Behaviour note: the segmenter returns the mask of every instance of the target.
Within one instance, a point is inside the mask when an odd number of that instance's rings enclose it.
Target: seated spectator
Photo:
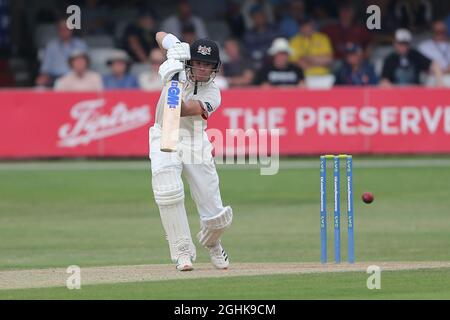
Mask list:
[[[228,39],[224,44],[224,50],[228,58],[228,61],[223,63],[223,75],[227,80],[230,87],[241,86],[246,86],[252,84],[254,73],[250,66],[250,62],[242,55],[238,41],[235,39]]]
[[[87,46],[85,42],[73,36],[71,30],[67,28],[65,19],[58,20],[58,38],[51,40],[47,45],[45,49],[42,63],[40,69],[40,74],[36,80],[36,85],[43,86],[52,87],[56,78],[60,77],[69,72],[70,68],[68,62],[71,52],[78,50],[87,51]]]
[[[137,80],[135,76],[129,73],[130,64],[130,60],[128,54],[122,50],[118,50],[113,53],[111,57],[107,63],[111,69],[111,74],[103,76],[103,85],[105,89],[133,89],[139,87]]]
[[[276,38],[269,49],[268,52],[272,59],[272,63],[261,70],[257,75],[254,84],[268,87],[271,86],[297,86],[304,85],[304,76],[302,70],[297,66],[289,62],[289,56],[292,52],[288,41],[284,38]]]
[[[253,69],[257,70],[261,68],[265,59],[265,55],[273,40],[277,37],[278,33],[274,26],[273,26],[268,23],[266,15],[263,10],[263,7],[259,5],[254,5],[250,11],[253,23],[253,29],[249,30],[244,34],[243,43],[252,60],[253,65]]]
[[[378,80],[373,66],[368,63],[365,59],[362,47],[358,44],[352,43],[348,43],[345,48],[345,60],[337,72],[335,76],[336,80],[335,85],[352,85],[359,86],[370,85],[374,85],[378,83]]]
[[[450,73],[450,42],[448,36],[448,32],[446,24],[443,20],[438,20],[433,23],[432,29],[433,31],[433,35],[432,39],[426,40],[421,43],[418,48],[419,52],[431,60],[436,61],[440,68],[443,73]]]
[[[141,89],[152,91],[159,91],[163,88],[163,84],[160,77],[158,73],[159,66],[166,60],[166,56],[160,48],[153,48],[150,54],[150,73],[142,73],[139,77],[139,85]]]
[[[196,37],[199,38],[204,38],[209,37],[205,27],[204,23],[202,19],[192,14],[192,8],[187,0],[179,0],[177,6],[177,14],[175,14],[170,16],[162,22],[161,30],[164,30],[165,32],[174,34],[177,38],[182,39],[182,30],[185,25],[193,25],[195,29]]]
[[[339,7],[338,14],[338,22],[327,26],[322,29],[322,32],[328,36],[333,46],[334,58],[340,60],[345,58],[345,45],[350,42],[360,44],[365,52],[367,58],[367,50],[371,40],[371,35],[366,27],[356,22],[355,17],[355,9],[351,2],[342,2]]]
[[[136,62],[144,63],[148,62],[148,58],[151,50],[159,46],[156,41],[156,28],[155,13],[150,10],[145,10],[140,13],[137,21],[128,26],[124,34],[123,47],[132,58]]]
[[[321,75],[325,75],[330,74],[330,66],[333,61],[333,50],[329,38],[323,33],[315,31],[313,20],[308,17],[299,22],[299,33],[290,40],[290,47],[292,48],[293,52],[290,59],[300,67],[304,71],[306,76]]]
[[[299,27],[298,22],[299,21],[305,18],[305,5],[304,0],[294,0],[290,3],[288,15],[282,18],[280,25],[280,32],[282,36],[289,39],[296,35],[298,31]]]
[[[390,55],[385,59],[380,84],[383,86],[391,86],[392,84],[401,85],[420,84],[420,76],[421,72],[425,72],[432,71],[435,77],[438,87],[443,85],[442,73],[441,70],[436,62],[434,62],[411,47],[412,36],[408,29],[398,29],[395,34],[394,48],[395,52]]]
[[[55,83],[54,89],[58,91],[101,91],[103,88],[102,80],[100,74],[89,70],[89,59],[85,51],[79,50],[74,50],[71,54],[69,59],[69,63],[71,70],[69,73],[56,80]]]

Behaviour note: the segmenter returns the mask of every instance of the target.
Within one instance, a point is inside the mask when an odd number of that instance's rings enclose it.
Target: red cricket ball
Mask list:
[[[362,200],[366,203],[368,204],[373,202],[374,198],[373,194],[370,192],[364,192],[362,196]]]

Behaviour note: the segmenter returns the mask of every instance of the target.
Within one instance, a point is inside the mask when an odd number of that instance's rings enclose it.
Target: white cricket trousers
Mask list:
[[[196,141],[190,137],[180,137],[176,152],[164,152],[160,151],[161,126],[157,123],[149,129],[149,142],[150,148],[149,157],[151,161],[151,165],[152,177],[159,171],[171,169],[176,175],[183,175],[189,186],[192,198],[196,204],[199,216],[201,220],[207,219],[216,215],[224,210],[221,198],[219,186],[219,181],[212,153],[212,145],[207,136],[206,132],[202,132],[203,136]]]

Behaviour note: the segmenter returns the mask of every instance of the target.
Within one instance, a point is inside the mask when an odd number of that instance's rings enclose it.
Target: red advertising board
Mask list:
[[[383,89],[377,88],[338,88],[329,90],[269,89],[252,88],[248,89],[231,89],[222,92],[222,106],[208,119],[208,133],[217,132],[225,133],[228,129],[269,129],[278,129],[280,155],[335,153],[387,153],[391,154],[412,153],[450,153],[450,91],[446,89],[408,88]],[[154,121],[155,106],[159,96],[159,92],[127,91],[106,91],[102,93],[63,93],[14,90],[0,92],[0,158],[59,157],[73,157],[146,156],[148,152],[148,129]]]

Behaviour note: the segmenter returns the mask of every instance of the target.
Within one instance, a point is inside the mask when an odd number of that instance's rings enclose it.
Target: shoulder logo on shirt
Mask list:
[[[213,108],[209,102],[205,102],[206,107],[208,112],[212,112],[213,110]]]
[[[211,47],[208,47],[199,45],[198,48],[197,54],[198,53],[199,53],[203,55],[211,55],[211,49],[212,51]]]

